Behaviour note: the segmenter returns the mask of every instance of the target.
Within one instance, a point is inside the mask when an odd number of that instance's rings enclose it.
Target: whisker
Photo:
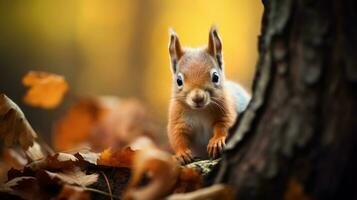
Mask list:
[[[216,102],[218,104],[219,104],[220,107],[225,111],[227,111],[226,107],[222,106],[223,103],[224,105],[224,101],[222,99],[214,97],[212,97],[212,100]]]
[[[176,97],[171,97],[170,100],[185,100],[185,97],[181,96],[174,96]]]
[[[226,113],[227,112],[226,108],[222,106],[219,102],[216,101],[216,99],[212,99],[212,102],[215,106],[216,104],[216,106],[221,112]]]
[[[216,102],[220,102],[218,103],[224,104],[224,101],[220,98],[215,97],[211,97],[212,100],[213,98]]]

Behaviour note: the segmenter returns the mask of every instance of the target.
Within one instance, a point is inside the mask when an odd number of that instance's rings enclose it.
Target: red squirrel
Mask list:
[[[234,124],[238,114],[245,110],[251,98],[247,91],[243,87],[238,84],[225,79],[222,52],[222,42],[215,26],[212,26],[209,32],[208,46],[200,48],[183,48],[180,43],[178,36],[173,30],[170,30],[169,50],[173,80],[173,88],[169,106],[168,133],[168,137],[175,154],[176,159],[183,164],[192,162],[194,157],[207,158],[215,158],[220,155],[225,146],[225,141],[227,137],[229,128]]]

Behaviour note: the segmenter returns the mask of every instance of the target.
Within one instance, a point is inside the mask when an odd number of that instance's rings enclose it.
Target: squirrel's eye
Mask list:
[[[176,81],[176,82],[178,86],[179,87],[183,86],[183,78],[181,74],[178,74]]]
[[[218,83],[219,81],[219,76],[217,72],[213,72],[212,75],[212,82],[214,83]]]

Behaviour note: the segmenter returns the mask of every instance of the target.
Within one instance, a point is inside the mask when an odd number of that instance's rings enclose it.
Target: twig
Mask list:
[[[100,172],[103,176],[108,187],[108,190],[111,197],[111,200],[113,200],[113,197],[110,185],[109,181],[107,177],[103,171],[100,171]]]

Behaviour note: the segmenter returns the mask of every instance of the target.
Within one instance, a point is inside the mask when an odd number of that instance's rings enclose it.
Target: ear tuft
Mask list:
[[[210,32],[215,34],[216,36],[217,32],[217,28],[216,25],[212,25],[210,29]]]
[[[169,28],[168,31],[170,36],[177,35],[174,29],[173,28]]]

